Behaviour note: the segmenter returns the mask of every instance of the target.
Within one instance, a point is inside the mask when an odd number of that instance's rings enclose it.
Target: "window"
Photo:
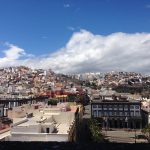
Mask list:
[[[110,105],[108,106],[109,110],[112,110],[112,105]]]
[[[107,108],[107,105],[103,105],[104,108]]]
[[[140,116],[140,112],[138,111],[136,111],[135,114],[135,116]]]
[[[119,115],[122,116],[123,116],[123,112],[119,112]]]
[[[123,110],[123,105],[119,105],[119,110]]]
[[[97,108],[97,105],[93,105],[93,108]]]
[[[138,105],[136,105],[135,108],[138,109],[141,107]]]
[[[114,105],[114,110],[117,110],[117,105]]]
[[[98,105],[98,108],[102,108],[102,105]]]
[[[125,112],[125,116],[129,116],[129,113],[127,112]]]
[[[97,111],[95,109],[93,112],[93,116],[96,117],[97,117]]]
[[[134,105],[130,105],[130,109],[134,109]]]
[[[98,109],[101,110],[102,109],[102,105],[98,105]]]
[[[124,105],[124,109],[127,110],[128,109],[128,105]]]
[[[102,112],[100,111],[98,111],[98,117],[101,117],[102,116]]]
[[[134,111],[131,111],[130,114],[132,116],[134,116]]]
[[[108,114],[109,113],[105,111],[104,114],[104,116],[107,116]]]
[[[117,112],[117,117],[119,114],[119,112]]]
[[[119,105],[119,108],[123,108],[123,105]]]
[[[109,115],[112,116],[112,112],[110,110]]]
[[[117,112],[114,112],[114,116],[118,115],[117,114]]]
[[[105,105],[103,105],[103,109],[106,110],[107,110],[107,106]]]

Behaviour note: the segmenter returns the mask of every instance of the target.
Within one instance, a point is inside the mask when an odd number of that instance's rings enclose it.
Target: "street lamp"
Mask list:
[[[107,134],[108,126],[108,119],[109,118],[105,117],[106,128],[106,132]]]
[[[125,127],[129,128],[128,127],[128,117],[125,118],[125,124],[126,122]]]
[[[136,125],[134,121],[134,127],[135,131],[134,129],[135,133],[135,144],[136,142]]]
[[[103,117],[103,121],[106,134],[105,132],[106,136],[107,134],[107,126],[106,117]]]

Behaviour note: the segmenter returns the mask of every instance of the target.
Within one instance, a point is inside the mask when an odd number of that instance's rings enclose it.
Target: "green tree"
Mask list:
[[[48,101],[48,105],[57,105],[57,100],[51,99],[49,100]]]
[[[89,127],[92,141],[95,142],[104,142],[104,135],[102,134],[102,130],[101,126],[97,120],[95,119],[90,119],[89,123]]]
[[[149,124],[144,128],[143,127],[142,132],[145,136],[149,143],[150,143],[150,124]]]

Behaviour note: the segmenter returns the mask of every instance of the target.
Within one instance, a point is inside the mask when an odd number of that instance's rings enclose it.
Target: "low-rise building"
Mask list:
[[[13,123],[10,136],[6,138],[6,140],[11,141],[56,141],[60,142],[65,141],[63,142],[71,141],[75,141],[76,139],[76,127],[78,123],[77,122],[80,118],[81,117],[80,113],[81,109],[78,108],[81,106],[70,106],[70,110],[68,109],[69,105],[66,103],[62,104],[58,104],[58,106],[47,106],[47,105],[39,107],[34,107],[29,105],[25,105],[21,107],[17,108],[13,108],[13,112],[9,114],[11,114],[13,119]]]
[[[9,132],[10,128],[12,121],[11,119],[5,116],[4,111],[4,105],[0,104],[0,141],[5,139],[6,138],[4,137],[9,135],[8,130]]]

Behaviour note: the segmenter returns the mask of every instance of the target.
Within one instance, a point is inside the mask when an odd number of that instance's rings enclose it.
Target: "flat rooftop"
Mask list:
[[[27,118],[25,117],[23,118],[13,118],[13,125],[18,125],[24,122],[26,122]]]
[[[69,126],[66,124],[60,124],[57,126],[58,134],[67,134],[68,129],[69,131]]]
[[[115,100],[111,99],[113,100],[107,99],[102,100],[104,99],[95,99],[91,101],[93,102],[91,103],[107,103],[105,102],[112,103],[140,103],[140,101],[139,100],[129,99],[127,100],[123,99]]]
[[[35,122],[37,121],[32,120],[28,120],[28,121],[18,125],[19,127],[26,126],[26,127],[34,125],[39,125],[40,123]]]

